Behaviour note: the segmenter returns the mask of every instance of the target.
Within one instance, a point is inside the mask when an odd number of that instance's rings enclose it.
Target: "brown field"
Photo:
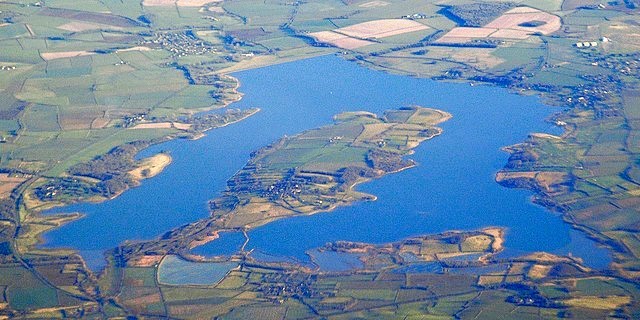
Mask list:
[[[22,177],[11,177],[7,174],[0,174],[0,199],[2,199],[7,198],[16,187],[26,180],[26,178]]]
[[[533,182],[540,188],[547,192],[556,192],[562,190],[562,187],[557,186],[569,179],[569,175],[564,172],[555,172],[533,171],[526,171],[524,172],[498,172],[496,175],[496,182],[501,182],[510,180],[523,179]]]
[[[628,51],[637,51],[640,46],[640,27],[638,26],[620,22],[621,21],[615,21],[609,26],[603,27],[602,35],[611,39],[611,41],[607,43],[607,47],[617,50]]]
[[[109,124],[110,120],[109,118],[99,117],[101,118],[96,118],[92,121],[90,129],[100,129],[105,127]]]
[[[386,131],[390,129],[394,125],[386,123],[376,123],[374,124],[370,124],[364,125],[363,131],[361,133],[355,140],[354,142],[365,142],[372,139]]]
[[[95,24],[106,25],[116,27],[133,27],[141,25],[138,22],[132,19],[108,13],[101,13],[67,9],[45,7],[37,11],[37,15],[45,16],[56,17],[68,20],[72,20],[83,21]]]
[[[104,113],[99,110],[89,110],[79,109],[74,112],[62,112],[59,117],[59,123],[60,127],[64,130],[70,130],[95,129],[103,128],[109,122],[109,118],[103,118]]]
[[[546,35],[555,32],[561,28],[561,20],[558,16],[529,7],[518,7],[508,11],[504,14],[483,27],[479,28],[469,27],[460,27],[454,28],[438,39],[436,42],[443,43],[464,43],[469,42],[475,39],[486,38],[495,38],[515,40],[525,40],[535,33],[540,33]],[[546,23],[536,27],[524,27],[519,25],[524,22],[541,21]]]
[[[449,31],[444,37],[465,38],[484,38],[497,31],[497,29],[493,28],[489,28],[483,27],[485,28],[463,27],[458,27]]]
[[[576,212],[576,216],[583,220],[597,220],[598,217],[605,216],[605,217],[610,215],[610,213],[617,210],[617,207],[609,203],[596,206],[592,206],[586,209]]]
[[[202,6],[209,3],[217,2],[221,2],[223,0],[178,0],[177,3],[178,6],[191,7],[195,7]]]
[[[616,309],[631,302],[631,297],[627,296],[607,296],[603,297],[595,296],[584,296],[582,297],[574,298],[563,301],[565,305],[594,309],[605,310],[611,310]]]
[[[309,35],[315,38],[317,41],[329,44],[338,47],[345,49],[354,49],[369,45],[373,43],[369,41],[358,39],[353,38],[331,31],[323,31],[321,32],[310,33]]]
[[[521,7],[517,7],[507,11],[506,13],[508,14],[523,13],[536,13],[541,11],[539,10],[534,8],[523,6]]]
[[[94,52],[84,51],[68,51],[64,52],[50,52],[42,53],[40,54],[43,59],[47,61],[57,59],[75,57],[91,55],[95,54]]]
[[[634,197],[618,200],[615,203],[624,208],[639,207],[640,207],[640,198]]]
[[[353,49],[362,47],[368,45],[372,44],[373,42],[358,39],[347,37],[335,40],[333,44],[338,47],[346,49]]]
[[[185,305],[169,305],[168,310],[171,315],[175,317],[183,317],[183,319],[185,315],[190,315],[192,316],[197,313],[206,311],[214,307],[210,305],[204,304],[189,304]]]
[[[569,263],[576,262],[569,258],[545,252],[535,252],[521,257],[518,259],[526,260],[530,260],[542,263],[560,263],[564,262]]]
[[[138,124],[131,128],[130,129],[169,129],[174,128],[182,130],[187,130],[191,128],[191,124],[180,123],[174,122],[160,122],[158,123],[142,123]]]
[[[546,277],[551,270],[553,266],[545,265],[541,265],[535,264],[530,268],[528,273],[528,277],[535,278],[542,278]]]
[[[497,31],[497,29],[489,28],[460,27],[459,27],[455,27],[437,40],[435,42],[444,43],[462,43],[470,41],[474,39],[481,38],[485,38],[489,36],[493,33]]]
[[[543,188],[547,191],[551,191],[554,184],[558,184],[567,181],[569,177],[568,173],[564,172],[538,172],[536,178],[537,184]]]
[[[142,307],[151,304],[156,303],[161,301],[161,298],[160,293],[155,293],[153,294],[140,296],[132,299],[128,299],[126,302],[128,305]]]
[[[151,48],[143,46],[137,46],[133,47],[124,49],[120,49],[115,52],[121,52],[138,51],[148,51],[152,50]]]
[[[478,278],[478,280],[477,284],[481,286],[496,284],[502,283],[504,279],[504,275],[483,275]]]
[[[429,29],[429,27],[412,20],[402,19],[383,19],[360,23],[331,31],[326,31],[311,33],[309,35],[318,41],[330,44],[334,46],[346,49],[356,49],[374,43],[365,39],[388,37],[401,34]]]
[[[104,25],[95,24],[93,23],[85,22],[73,21],[75,22],[70,22],[59,26],[56,28],[63,30],[73,32],[79,32],[91,30],[98,30],[105,27]]]
[[[180,130],[187,130],[191,128],[193,126],[190,124],[183,123],[173,122],[173,127]]]
[[[195,240],[189,243],[189,248],[192,249],[196,247],[200,246],[217,239],[219,238],[219,233],[218,231],[214,231],[213,233],[202,238],[197,240]]]
[[[530,37],[530,33],[526,31],[520,30],[504,29],[500,29],[495,32],[488,37],[494,38],[511,39],[518,40],[522,40],[526,39]]]
[[[142,3],[143,6],[175,6],[177,0],[143,0]]]
[[[360,4],[359,7],[368,8],[383,7],[389,5],[389,3],[384,1],[377,0],[373,0],[375,1],[372,1]]]
[[[159,255],[145,255],[141,257],[134,261],[130,261],[128,265],[139,267],[150,267],[159,264],[160,262],[164,257],[165,256]]]
[[[142,4],[145,6],[170,6],[191,7],[199,7],[209,3],[222,1],[220,0],[143,0]]]
[[[558,16],[531,8],[521,7],[510,10],[483,27],[487,28],[508,29],[526,31],[532,33],[538,32],[547,35],[560,29],[561,25],[561,20]],[[523,27],[519,24],[532,21],[542,21],[546,23],[537,27]],[[526,9],[531,11],[521,12]]]
[[[138,124],[133,127],[129,128],[133,130],[140,129],[168,129],[172,128],[172,126],[171,122],[162,122],[158,123],[142,123]]]
[[[510,179],[524,178],[529,179],[534,179],[536,174],[537,173],[533,171],[523,172],[505,172],[501,171],[496,174],[496,181],[499,182]]]
[[[229,31],[226,33],[236,38],[244,40],[254,40],[258,38],[263,37],[269,34],[269,32],[265,31],[264,28],[253,28],[249,29],[246,29],[234,31]]]
[[[412,20],[402,19],[383,19],[381,20],[377,20],[365,22],[334,30],[336,32],[347,35],[351,37],[363,39],[370,38],[382,38],[406,33],[428,29],[430,28],[427,26]]]

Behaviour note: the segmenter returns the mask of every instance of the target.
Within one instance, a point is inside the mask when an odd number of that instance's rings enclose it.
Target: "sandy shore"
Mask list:
[[[164,153],[160,153],[155,155],[148,158],[142,160],[138,167],[128,172],[133,178],[137,180],[141,180],[153,177],[162,172],[172,161],[171,155]]]

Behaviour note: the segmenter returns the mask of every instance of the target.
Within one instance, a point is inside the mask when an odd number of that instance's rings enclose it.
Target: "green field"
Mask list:
[[[549,34],[534,33],[512,38],[473,38],[443,45],[436,41],[461,23],[443,10],[446,5],[469,11],[481,20],[504,1],[345,0],[293,1],[230,0],[186,6],[181,1],[154,6],[140,0],[0,1],[0,169],[7,180],[20,180],[17,186],[0,181],[0,318],[193,318],[254,319],[313,318],[437,319],[640,318],[640,218],[640,52],[640,17],[635,1],[545,0],[517,0],[514,5],[529,6],[561,17],[561,28]],[[436,124],[447,116],[432,109],[400,109],[379,116],[363,113],[346,113],[336,116],[335,123],[283,139],[255,152],[248,164],[229,179],[228,189],[211,202],[213,215],[150,241],[131,242],[106,254],[111,262],[103,273],[89,270],[71,250],[45,250],[37,247],[40,234],[77,217],[40,216],[38,210],[63,203],[96,200],[96,188],[110,180],[95,177],[110,170],[102,169],[76,176],[77,166],[98,166],[104,162],[122,170],[115,175],[134,186],[126,170],[142,165],[129,154],[123,158],[108,158],[119,147],[147,145],[180,137],[196,137],[204,131],[244,119],[256,112],[257,108],[224,115],[228,120],[198,118],[198,112],[221,108],[240,97],[237,80],[225,73],[337,52],[344,58],[384,72],[448,81],[477,82],[506,87],[514,92],[539,95],[545,103],[560,106],[549,120],[564,128],[558,137],[535,135],[505,149],[510,154],[504,172],[532,175],[536,178],[509,185],[532,188],[536,202],[556,211],[569,223],[611,251],[613,262],[606,270],[592,270],[567,257],[536,255],[492,261],[496,236],[485,231],[431,235],[391,244],[330,244],[320,249],[355,256],[363,265],[357,272],[321,272],[312,265],[260,262],[244,251],[227,262],[192,262],[173,256],[222,229],[248,229],[288,216],[312,214],[373,197],[351,189],[355,184],[413,166],[406,157],[417,144],[441,133]],[[376,44],[352,49],[325,46],[307,38],[308,33],[332,30],[378,19],[413,19],[430,29],[371,40]],[[35,194],[51,186],[59,198],[39,199]],[[131,129],[140,124],[161,123],[159,128]],[[577,46],[578,42],[595,42],[597,46]]]

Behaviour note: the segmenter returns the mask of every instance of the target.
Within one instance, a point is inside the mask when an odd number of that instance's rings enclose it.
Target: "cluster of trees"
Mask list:
[[[16,216],[18,212],[17,209],[16,202],[12,199],[0,199],[0,216],[3,218],[12,218]]]
[[[34,189],[34,194],[40,201],[55,201],[70,202],[77,201],[90,196],[100,193],[100,190],[94,185],[92,185],[85,181],[75,178],[64,177],[66,178],[57,178],[49,180],[48,182]]]
[[[80,179],[72,178],[56,178],[52,179],[43,185],[34,189],[34,195],[41,201],[50,201],[73,202],[80,201],[93,196],[111,197],[116,195],[131,186],[134,182],[128,175],[122,174],[97,183],[91,183]],[[1,203],[0,210],[4,210]]]
[[[499,16],[506,11],[517,6],[517,3],[508,2],[503,3],[475,3],[452,6],[447,6],[442,10],[440,12],[460,25],[468,27],[481,27],[487,24]]]
[[[352,166],[341,169],[338,173],[340,175],[338,181],[340,183],[337,187],[337,191],[346,191],[352,186],[361,178],[373,178],[378,176],[372,168],[367,168]]]
[[[135,142],[116,147],[104,155],[99,156],[88,162],[75,165],[69,169],[69,173],[73,175],[86,176],[101,180],[108,180],[127,172],[135,168],[135,155],[142,149],[148,146],[148,142]]]
[[[382,170],[386,172],[392,172],[400,170],[412,165],[414,165],[412,161],[403,159],[401,154],[396,153],[379,149],[372,149],[367,154],[366,158],[368,165],[374,169],[378,170]]]
[[[200,132],[208,130],[213,128],[220,127],[229,123],[235,122],[256,112],[255,108],[241,110],[239,109],[229,109],[222,113],[205,114],[205,115],[194,117],[187,119],[183,122],[192,124],[191,130],[196,132]]]
[[[150,145],[149,141],[138,141],[116,147],[106,154],[99,156],[92,160],[86,163],[77,164],[69,169],[69,173],[73,175],[90,177],[100,180],[92,189],[93,192],[106,197],[111,197],[130,187],[135,183],[130,176],[128,172],[135,168],[135,155],[141,150]]]

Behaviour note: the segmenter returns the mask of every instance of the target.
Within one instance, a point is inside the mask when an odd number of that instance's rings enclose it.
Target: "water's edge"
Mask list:
[[[250,231],[247,249],[254,249],[276,256],[292,256],[300,260],[308,260],[305,251],[330,241],[343,240],[379,243],[395,241],[414,235],[464,229],[476,229],[488,226],[507,227],[507,256],[540,250],[583,257],[589,266],[604,267],[610,260],[609,254],[583,235],[543,208],[530,203],[531,192],[500,187],[494,180],[494,175],[506,162],[508,155],[499,148],[524,140],[529,132],[557,131],[542,120],[553,110],[541,104],[537,98],[516,95],[499,88],[439,82],[392,75],[367,69],[332,56],[327,56],[235,73],[242,84],[243,99],[230,106],[239,108],[260,107],[261,112],[239,123],[211,131],[204,138],[194,141],[175,140],[150,147],[140,155],[146,156],[168,149],[175,161],[164,172],[113,200],[98,204],[80,204],[54,210],[58,212],[84,211],[86,217],[45,234],[46,247],[76,247],[86,257],[116,246],[126,239],[151,239],[165,231],[207,216],[206,202],[224,191],[226,180],[242,167],[251,152],[281,137],[330,123],[332,115],[346,111],[362,110],[379,113],[387,109],[416,104],[453,113],[452,119],[440,125],[444,130],[443,135],[423,143],[411,158],[417,160],[418,166],[360,186],[358,190],[378,196],[378,201],[357,204],[326,213],[277,221]],[[198,249],[202,254],[217,254],[225,243],[224,237]]]

